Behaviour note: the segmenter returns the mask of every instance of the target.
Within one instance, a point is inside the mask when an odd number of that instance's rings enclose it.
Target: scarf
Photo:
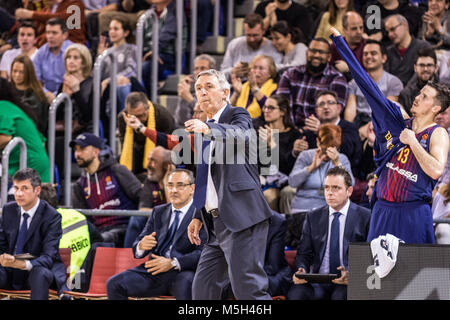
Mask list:
[[[124,140],[122,153],[120,157],[120,164],[126,166],[131,172],[133,168],[133,153],[134,135],[134,131],[131,127],[127,126],[126,128]],[[147,128],[154,130],[156,130],[155,111],[153,104],[148,100],[149,110],[147,124]],[[155,147],[155,143],[146,137],[144,149],[143,164],[143,168],[146,169],[148,161],[148,155],[153,148]]]
[[[249,105],[250,91],[250,85],[248,81],[243,84],[242,88],[241,93],[236,103],[236,106],[246,108],[250,115],[252,119],[259,117],[262,113],[261,108],[256,98],[252,96],[253,97],[251,102]],[[271,78],[264,83],[260,89],[260,92],[264,94],[266,97],[270,97],[270,96],[277,88],[277,84]]]

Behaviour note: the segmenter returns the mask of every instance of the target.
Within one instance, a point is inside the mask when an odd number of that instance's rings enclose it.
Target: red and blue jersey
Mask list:
[[[391,156],[390,160],[386,162],[383,168],[381,168],[376,189],[376,194],[379,199],[391,202],[430,201],[432,197],[432,191],[436,182],[423,171],[409,146],[403,146]],[[417,139],[425,150],[429,152],[430,139],[433,132],[439,125],[434,125],[415,135]],[[405,123],[407,128],[411,128],[412,119],[408,119]]]
[[[404,120],[398,105],[386,98],[373,80],[360,65],[350,50],[342,37],[331,37],[338,51],[347,63],[355,81],[367,100],[372,110],[372,120],[376,137],[374,148],[375,153],[374,160],[377,165],[376,175],[379,177],[372,201],[376,198],[385,200],[390,202],[429,201],[435,181],[424,173],[409,147],[400,142],[400,134],[406,127],[411,128],[412,119]],[[429,152],[429,144],[432,133],[437,125],[416,134],[417,138],[426,151]]]
[[[89,209],[95,209],[106,210],[110,209],[137,210],[137,205],[129,199],[123,191],[112,169],[108,167],[104,170],[89,176],[85,175],[81,177],[79,182]],[[115,225],[127,224],[129,219],[127,216],[93,216],[93,221],[96,227],[100,228]]]

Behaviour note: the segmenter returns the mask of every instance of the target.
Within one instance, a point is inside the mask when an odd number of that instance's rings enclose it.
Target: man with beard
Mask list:
[[[140,211],[151,211],[155,206],[167,203],[165,192],[165,179],[168,174],[176,168],[171,161],[171,152],[160,146],[156,146],[149,154],[147,168],[147,177],[145,181],[139,197],[139,204],[138,206]],[[143,229],[147,220],[148,216],[132,216],[129,221],[127,230],[125,236],[124,247],[131,247],[136,239]]]
[[[73,208],[86,209],[115,210],[113,209],[129,210],[133,210],[137,209],[138,196],[141,189],[141,185],[139,181],[126,167],[119,164],[108,154],[100,158],[99,154],[103,144],[102,139],[91,133],[82,133],[69,143],[74,150],[74,155],[78,165],[84,169],[81,176],[76,182],[72,184],[72,200]],[[118,247],[122,247],[124,235],[127,228],[129,218],[122,216],[99,216],[92,216],[93,222],[102,236],[105,242],[112,242]]]
[[[344,105],[347,99],[348,89],[347,82],[344,76],[327,62],[330,60],[330,46],[327,40],[322,38],[316,38],[311,41],[306,54],[307,64],[299,66],[292,67],[286,70],[282,75],[278,85],[277,93],[284,95],[288,98],[292,107],[295,125],[302,128],[305,124],[305,119],[315,113],[316,102],[315,97],[317,92],[325,90],[330,90],[336,92],[339,104]]]
[[[411,115],[410,110],[415,97],[419,94],[421,90],[428,82],[430,80],[436,79],[435,73],[437,66],[437,58],[435,53],[432,48],[423,48],[418,51],[418,56],[416,61],[414,65],[414,70],[415,74],[410,80],[403,90],[400,93],[399,98],[399,102],[405,109],[408,114]]]
[[[246,16],[244,20],[244,32],[245,36],[238,37],[229,42],[221,67],[221,71],[225,73],[228,77],[232,72],[239,78],[246,77],[249,71],[248,63],[256,56],[262,54],[272,56],[276,65],[282,61],[281,55],[272,44],[270,40],[264,37],[265,31],[263,19],[259,14],[251,13]]]

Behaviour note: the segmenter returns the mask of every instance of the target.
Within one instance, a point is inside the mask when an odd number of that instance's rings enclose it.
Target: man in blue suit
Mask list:
[[[47,300],[50,286],[55,283],[58,290],[63,288],[66,276],[65,268],[59,254],[59,241],[62,234],[60,214],[45,201],[39,199],[41,187],[41,179],[38,173],[29,167],[16,172],[13,178],[14,194],[15,202],[8,203],[3,206],[0,236],[0,288],[6,289],[23,290],[31,289],[31,299],[42,300]],[[16,255],[30,253],[33,257],[26,259],[15,259]]]
[[[288,292],[288,300],[319,300],[323,299],[346,300],[347,296],[347,286],[341,283],[346,282],[345,278],[348,267],[348,251],[350,242],[365,242],[368,234],[370,215],[370,211],[353,203],[349,199],[353,190],[350,175],[344,168],[334,167],[327,172],[324,185],[325,198],[328,205],[308,213],[304,223],[302,236],[298,247],[295,263],[299,273],[339,274],[343,270],[341,277],[328,284],[309,283],[305,280],[293,276],[294,284]]]
[[[146,224],[145,228],[133,244],[133,250],[135,258],[141,258],[149,254],[149,260],[138,266],[111,277],[106,283],[108,299],[115,300],[125,300],[129,297],[148,297],[171,294],[175,296],[177,300],[191,300],[192,280],[203,247],[191,244],[187,236],[187,227],[194,215],[195,209],[192,198],[195,187],[193,175],[191,171],[183,169],[176,169],[169,174],[166,186],[170,202],[159,206],[155,207]],[[199,236],[206,240],[206,236],[203,231]]]
[[[203,211],[195,216],[188,228],[188,232],[191,242],[199,245],[201,242],[197,235],[204,225],[207,230],[209,238],[202,253],[193,283],[193,299],[220,299],[225,285],[230,282],[234,295],[238,299],[272,299],[268,293],[268,279],[263,267],[266,246],[268,227],[271,210],[267,203],[261,190],[256,160],[251,164],[251,141],[249,134],[253,128],[251,117],[245,109],[229,105],[230,86],[222,72],[214,70],[206,70],[198,74],[195,86],[196,96],[201,109],[206,112],[208,121],[206,123],[196,119],[185,121],[185,131],[203,135],[202,150],[197,150],[197,154],[205,159],[197,164],[196,191],[194,197],[194,205]]]

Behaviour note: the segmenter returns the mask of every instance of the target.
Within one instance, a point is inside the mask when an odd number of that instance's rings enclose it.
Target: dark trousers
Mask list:
[[[50,286],[53,282],[54,278],[53,273],[49,269],[35,265],[30,271],[0,267],[0,288],[6,289],[23,290],[27,290],[31,289],[31,300],[48,300],[49,290]]]
[[[347,285],[328,284],[306,283],[308,284],[293,285],[289,291],[287,297],[290,300],[347,300]]]
[[[194,271],[185,271],[179,272],[175,270],[171,270],[167,272],[156,275],[146,272],[146,269],[142,265],[135,268],[125,271],[114,276],[109,279],[106,284],[108,299],[113,300],[126,300],[130,297],[152,297],[162,295],[174,295],[177,300],[191,300],[192,283],[194,276]]]
[[[218,218],[214,218],[214,232],[210,232],[210,237],[209,241],[203,248],[193,283],[193,299],[198,300],[219,300],[222,298],[227,285],[231,284],[232,290],[236,299],[243,300],[253,300],[272,299],[268,292],[268,279],[263,267],[267,240],[268,226],[267,220],[239,232],[233,232],[226,228],[219,216]]]

